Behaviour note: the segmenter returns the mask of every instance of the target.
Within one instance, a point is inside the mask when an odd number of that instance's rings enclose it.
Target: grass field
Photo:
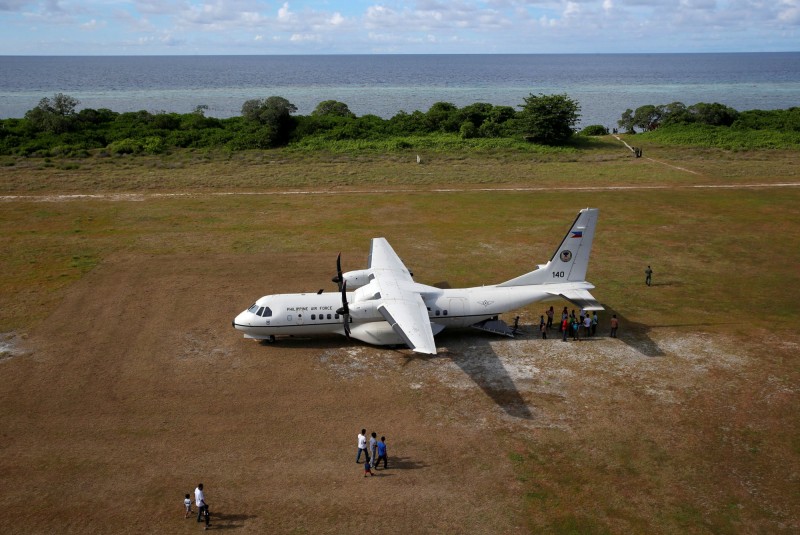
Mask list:
[[[800,343],[794,309],[800,300],[800,183],[797,152],[675,149],[641,143],[645,158],[637,159],[610,137],[590,150],[552,154],[423,154],[420,166],[411,152],[364,156],[295,154],[279,151],[232,156],[181,153],[163,157],[54,162],[19,160],[0,168],[0,452],[0,504],[12,533],[181,532],[201,529],[181,514],[182,496],[204,481],[217,528],[239,528],[242,532],[347,533],[365,529],[391,533],[794,533],[800,530]],[[441,354],[431,358],[324,337],[265,346],[241,339],[229,325],[233,316],[262,294],[336,289],[330,280],[340,250],[347,270],[364,267],[371,237],[386,236],[420,282],[477,285],[505,281],[547,260],[580,207],[601,208],[588,279],[597,286],[593,294],[622,319],[621,337],[566,344],[529,335],[509,341],[481,333],[446,331],[437,339]],[[365,481],[354,462],[356,432],[363,427],[388,436],[391,469]],[[536,323],[545,306],[535,305],[519,312],[523,326]],[[644,287],[644,267],[654,266],[654,287]]]

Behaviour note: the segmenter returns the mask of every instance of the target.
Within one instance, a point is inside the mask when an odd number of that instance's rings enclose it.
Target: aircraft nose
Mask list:
[[[243,311],[243,312],[236,316],[232,322],[232,326],[237,329],[241,326],[245,325],[250,323],[246,321],[245,322],[246,318],[247,311]]]

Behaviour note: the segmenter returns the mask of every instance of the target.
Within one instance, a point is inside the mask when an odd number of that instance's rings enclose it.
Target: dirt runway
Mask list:
[[[286,255],[279,259],[256,255],[136,256],[123,254],[110,258],[74,285],[57,308],[40,311],[44,321],[0,363],[3,429],[0,438],[0,499],[7,533],[192,533],[201,527],[182,515],[182,497],[202,481],[213,513],[213,528],[238,528],[240,533],[521,533],[530,531],[521,481],[509,453],[554,431],[582,439],[598,426],[645,425],[655,412],[672,415],[688,398],[749,368],[749,350],[696,334],[654,329],[646,337],[596,340],[564,344],[555,336],[545,342],[532,335],[512,340],[470,331],[445,332],[437,340],[441,353],[435,357],[371,347],[336,336],[285,340],[273,346],[242,339],[229,322],[258,296],[283,290],[288,279],[313,291],[320,282],[314,255]],[[363,427],[388,437],[390,468],[366,479],[355,460],[357,432]]]

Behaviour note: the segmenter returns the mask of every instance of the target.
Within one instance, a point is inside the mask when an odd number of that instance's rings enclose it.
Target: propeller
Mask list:
[[[339,289],[341,292],[343,285],[343,276],[341,268],[341,252],[337,256],[337,274],[333,279],[332,277],[332,282],[337,283]]]
[[[343,317],[344,331],[346,337],[350,339],[350,329],[349,324],[350,320],[349,309],[346,293],[346,281],[341,284],[342,306],[335,312]]]

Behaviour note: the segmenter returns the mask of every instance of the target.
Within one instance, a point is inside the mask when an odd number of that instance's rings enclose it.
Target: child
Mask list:
[[[189,518],[190,514],[192,513],[191,508],[192,501],[190,497],[190,494],[186,494],[185,497],[184,501],[185,509],[185,518]]]
[[[368,473],[370,476],[374,476],[374,475],[371,470],[371,465],[370,460],[368,457],[366,461],[364,464],[364,471],[365,469],[364,477],[366,477]]]

